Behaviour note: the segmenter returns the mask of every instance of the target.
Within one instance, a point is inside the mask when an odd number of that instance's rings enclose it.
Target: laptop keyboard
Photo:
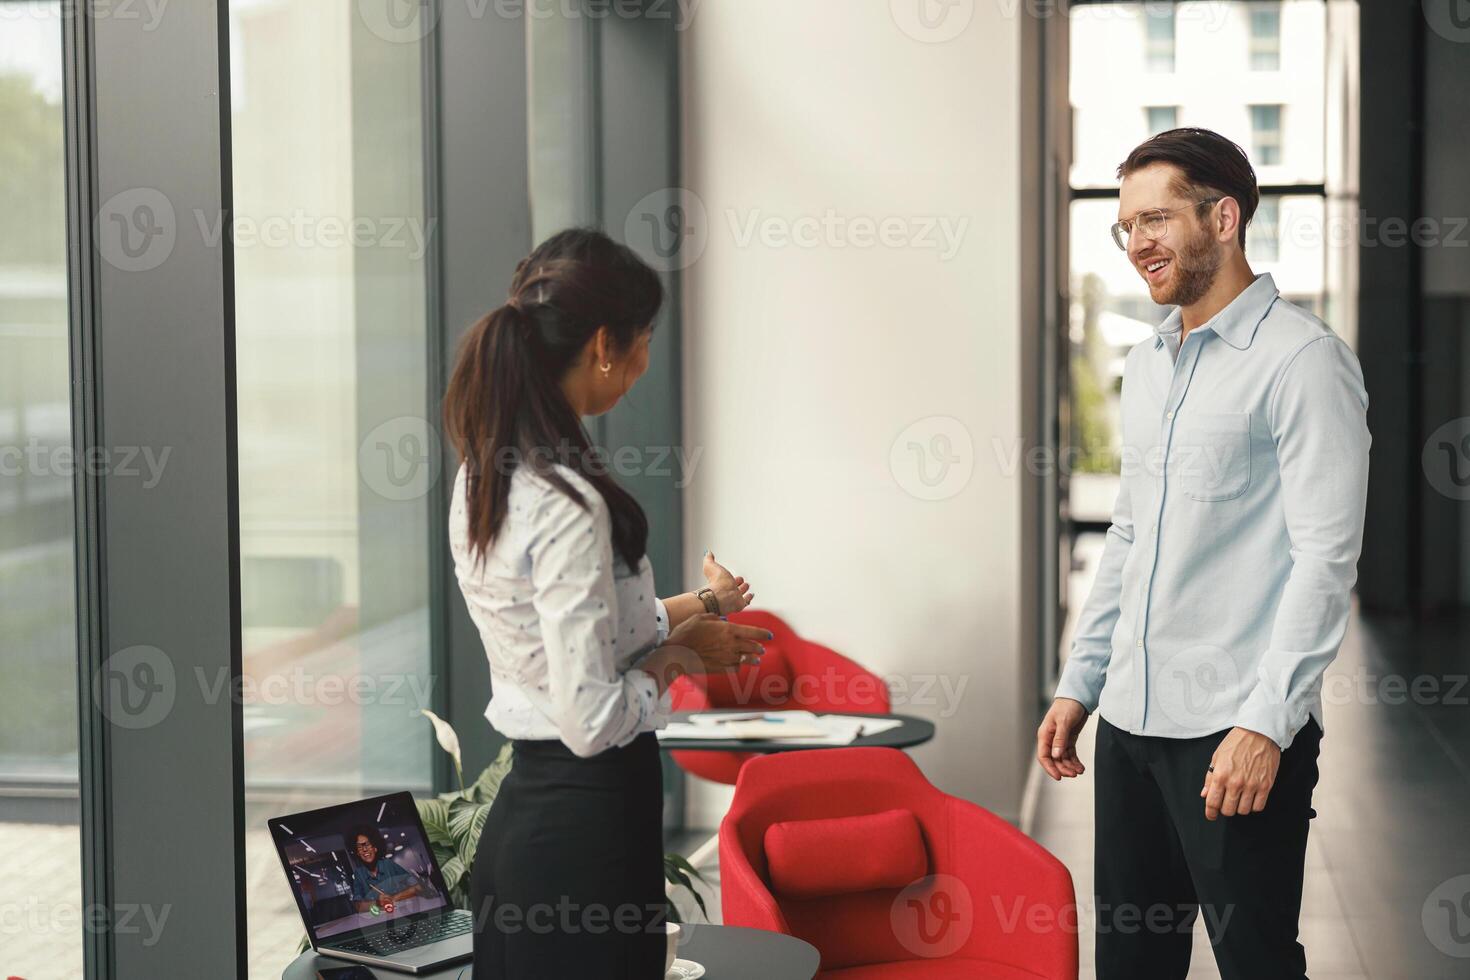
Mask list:
[[[415,948],[470,933],[473,928],[473,917],[468,910],[454,910],[435,919],[414,924],[399,930],[387,930],[337,945],[337,948],[364,955],[384,955]]]

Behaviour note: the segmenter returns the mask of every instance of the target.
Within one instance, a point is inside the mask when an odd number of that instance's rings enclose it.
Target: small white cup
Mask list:
[[[671,970],[677,957],[677,949],[679,945],[681,932],[681,925],[669,921],[666,925],[666,952],[664,973],[666,977]]]

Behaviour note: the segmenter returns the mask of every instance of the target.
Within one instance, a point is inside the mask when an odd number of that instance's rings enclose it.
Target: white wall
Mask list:
[[[947,9],[974,18],[956,38],[940,43],[910,36],[894,16],[906,0],[705,0],[683,38],[685,183],[704,206],[709,241],[684,275],[685,442],[700,457],[686,495],[688,552],[707,547],[754,581],[760,605],[784,615],[799,630],[910,686],[933,682],[932,704],[897,708],[936,719],[939,737],[913,755],[938,786],[1015,819],[1033,724],[1020,702],[1022,672],[1036,669],[1020,649],[1020,480],[1010,466],[1021,424],[1018,94],[1020,22],[1004,13],[1024,5],[958,4]],[[973,467],[968,483],[943,500],[926,500],[915,453],[934,447],[934,435],[949,435],[954,485]],[[778,228],[803,217],[827,222],[831,230],[802,226],[817,242],[783,244],[779,236],[740,240],[752,218],[775,219]],[[923,236],[932,217],[964,230],[956,250],[897,244],[899,236]],[[892,220],[893,244],[865,244],[842,221]],[[923,424],[903,440],[895,466],[889,452],[907,427],[937,415],[959,422]],[[962,694],[949,713],[939,684]]]

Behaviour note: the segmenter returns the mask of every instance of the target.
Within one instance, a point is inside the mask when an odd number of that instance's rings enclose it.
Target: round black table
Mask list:
[[[660,738],[659,745],[663,750],[740,752],[766,754],[781,752],[830,748],[869,747],[906,748],[926,743],[933,738],[935,731],[934,723],[913,716],[897,714],[861,716],[875,720],[901,720],[900,725],[887,731],[871,735],[861,735],[851,742],[840,746],[823,745],[776,739],[694,739]],[[690,714],[750,713],[748,709],[730,709],[693,712],[678,712],[670,715],[670,721],[688,721]]]
[[[763,980],[812,980],[819,966],[819,953],[812,945],[790,936],[761,930],[696,923],[685,923],[677,957],[699,963],[707,969],[702,980],[749,980],[755,976]],[[282,975],[282,980],[316,980],[317,970],[350,966],[348,962],[321,956],[309,950],[296,959]],[[416,975],[427,980],[471,980],[472,972],[468,961],[432,973]],[[413,975],[377,968],[369,970],[380,980],[404,980]]]

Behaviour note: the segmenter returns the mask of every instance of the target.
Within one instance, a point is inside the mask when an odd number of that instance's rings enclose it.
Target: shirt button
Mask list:
[[[1137,648],[1142,648],[1143,646],[1143,641],[1139,639],[1136,643]]]
[[[1165,417],[1169,420],[1174,420],[1174,411],[1168,411]]]

